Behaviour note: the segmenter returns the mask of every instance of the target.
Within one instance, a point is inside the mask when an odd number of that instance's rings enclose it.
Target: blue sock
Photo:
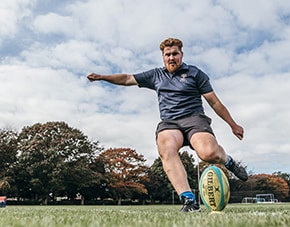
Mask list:
[[[229,166],[232,161],[232,157],[229,155],[228,154],[227,160],[224,164],[225,166]]]
[[[186,191],[182,193],[178,196],[182,199],[183,198],[185,198],[191,200],[195,200],[195,195],[190,191]]]

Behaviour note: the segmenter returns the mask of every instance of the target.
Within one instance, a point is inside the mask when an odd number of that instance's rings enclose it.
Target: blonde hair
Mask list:
[[[160,46],[160,50],[163,52],[166,46],[167,47],[178,46],[180,50],[182,50],[183,44],[181,40],[174,38],[167,38],[167,39],[162,42],[161,42]]]

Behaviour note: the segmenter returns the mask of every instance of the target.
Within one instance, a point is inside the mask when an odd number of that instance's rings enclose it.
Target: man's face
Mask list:
[[[181,67],[182,63],[183,52],[180,50],[178,46],[173,46],[171,47],[165,47],[162,54],[163,56],[163,58],[164,64],[167,69],[170,73],[174,73],[175,71]]]

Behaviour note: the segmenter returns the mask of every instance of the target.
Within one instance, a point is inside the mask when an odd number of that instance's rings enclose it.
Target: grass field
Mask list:
[[[179,213],[180,205],[158,205],[136,206],[8,206],[5,208],[0,208],[0,226],[27,227],[55,227],[91,227],[104,226],[112,227],[117,226],[152,227],[156,226],[165,227],[202,226],[245,227],[255,227],[264,226],[268,227],[277,226],[290,226],[290,203],[281,203],[277,204],[229,204],[222,213],[212,213],[208,211],[202,205],[202,211],[199,213]]]

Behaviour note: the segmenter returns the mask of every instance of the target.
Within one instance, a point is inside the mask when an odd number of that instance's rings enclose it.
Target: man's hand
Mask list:
[[[237,125],[236,126],[232,128],[232,130],[233,134],[237,136],[240,140],[242,140],[244,135],[244,130],[241,126]]]
[[[102,77],[100,74],[92,73],[87,76],[87,77],[90,82],[97,81],[97,80],[101,80],[101,76]]]

